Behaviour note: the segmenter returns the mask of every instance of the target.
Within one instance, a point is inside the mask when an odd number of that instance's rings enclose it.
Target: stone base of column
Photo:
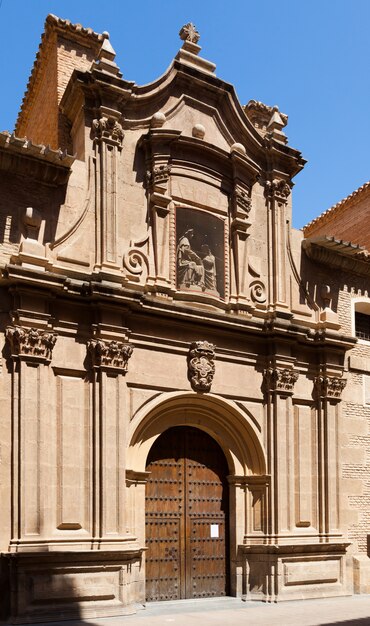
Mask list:
[[[340,543],[320,544],[316,543],[283,545],[245,545],[239,546],[239,552],[245,559],[244,566],[245,578],[243,599],[269,602],[337,596],[352,595],[352,590],[346,575],[346,549],[349,543]]]
[[[2,553],[2,576],[1,581],[3,590],[8,589],[9,604],[7,617],[14,624],[127,615],[134,614],[145,601],[144,582],[141,575],[142,567],[142,549],[127,551],[74,551]]]

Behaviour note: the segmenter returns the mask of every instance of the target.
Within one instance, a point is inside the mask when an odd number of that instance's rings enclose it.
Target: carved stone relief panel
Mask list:
[[[225,225],[223,220],[202,211],[180,207],[176,208],[176,285],[178,290],[202,293],[220,298],[225,298]]]

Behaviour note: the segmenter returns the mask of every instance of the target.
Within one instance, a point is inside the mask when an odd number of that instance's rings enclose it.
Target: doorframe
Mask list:
[[[131,512],[129,532],[145,550],[145,507],[146,461],[150,450],[155,440],[167,429],[174,426],[192,426],[206,432],[217,442],[225,455],[229,470],[229,548],[230,594],[236,596],[243,596],[246,582],[244,567],[240,560],[238,547],[244,543],[249,523],[249,498],[246,485],[254,478],[266,476],[266,457],[257,420],[248,410],[242,411],[234,402],[212,394],[203,395],[190,392],[172,392],[161,394],[137,411],[129,426],[126,471],[126,507]],[[145,601],[145,565],[139,575],[139,601]]]

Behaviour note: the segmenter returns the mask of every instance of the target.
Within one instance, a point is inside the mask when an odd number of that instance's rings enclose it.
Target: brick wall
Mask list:
[[[50,145],[52,149],[63,148],[70,148],[69,123],[58,108],[66,87],[72,74],[75,69],[88,70],[97,56],[98,45],[94,42],[90,48],[87,40],[85,45],[75,40],[67,38],[57,31],[49,33],[47,41],[43,45],[35,72],[35,76],[30,91],[26,96],[25,107],[16,128],[16,134],[21,137],[25,136],[37,144]]]
[[[320,235],[326,235],[331,236],[365,246],[366,249],[370,250],[370,230],[368,226],[370,218],[370,188],[366,188],[360,193],[358,197],[351,201],[342,208],[333,211],[332,216],[326,215],[311,225],[308,225],[304,230],[305,237],[314,237]]]
[[[348,537],[353,543],[353,552],[367,553],[367,537],[370,533],[370,405],[365,404],[365,395],[364,390],[365,378],[370,376],[370,371],[352,370],[351,365],[351,357],[361,356],[365,367],[367,362],[370,369],[370,343],[365,342],[357,344],[350,352],[345,374],[348,381],[342,404],[341,460],[342,496],[342,518],[348,532]],[[352,320],[353,302],[355,298],[369,296],[365,288],[367,280],[358,277],[341,275],[338,279],[338,315],[344,334],[353,335]]]

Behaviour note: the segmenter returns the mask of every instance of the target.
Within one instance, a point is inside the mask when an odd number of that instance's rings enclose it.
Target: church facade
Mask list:
[[[191,23],[180,29],[182,46],[166,74],[143,88],[123,78],[107,33],[100,34],[49,15],[14,133],[0,132],[0,294],[1,403],[0,526],[2,613],[16,623],[135,613],[146,601],[230,595],[269,602],[369,592],[370,490],[368,476],[370,453],[370,330],[367,334],[369,261],[363,246],[335,239],[335,231],[305,236],[291,227],[291,182],[305,164],[300,152],[289,146],[284,130],[288,116],[254,99],[242,107],[232,86],[215,75],[215,65],[200,55],[199,34]]]

